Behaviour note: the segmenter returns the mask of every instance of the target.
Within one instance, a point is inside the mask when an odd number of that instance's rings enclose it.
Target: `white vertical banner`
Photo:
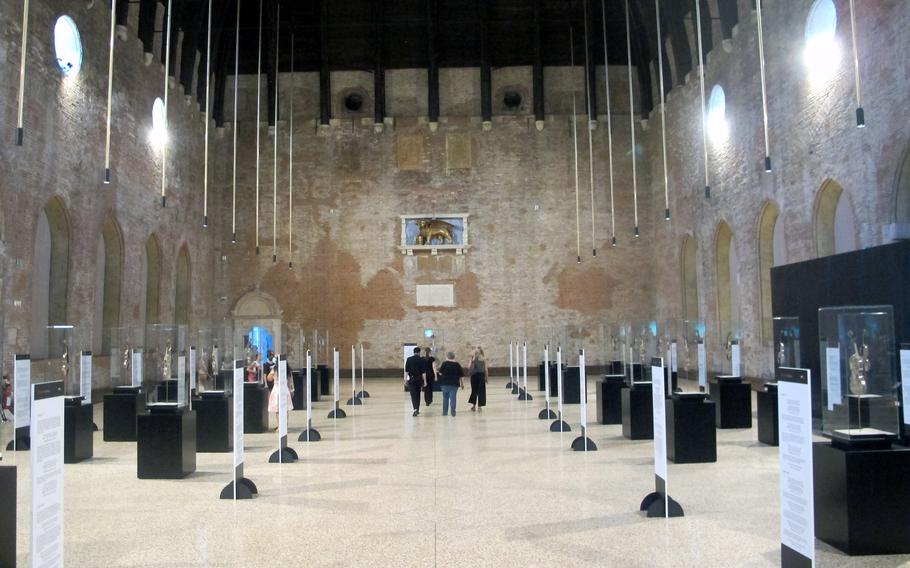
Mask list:
[[[357,369],[356,362],[356,350],[354,345],[351,345],[351,368],[352,402],[352,406],[357,398],[356,387],[356,373]]]
[[[678,373],[678,345],[676,341],[672,341],[670,344],[670,357],[671,373]]]
[[[133,349],[131,353],[131,386],[136,387],[140,387],[142,383],[143,371],[143,355],[141,349]]]
[[[514,361],[513,356],[514,358],[513,345],[511,341],[509,344],[509,361],[510,379],[510,383],[514,383],[515,379],[514,374]]]
[[[707,378],[707,372],[706,349],[704,342],[698,342],[697,347],[697,360],[698,370],[697,368],[698,385],[704,389],[708,389]]]
[[[580,423],[583,429],[581,435],[585,436],[587,423],[587,402],[586,381],[585,358],[584,348],[579,351],[579,377],[580,409]]]
[[[544,376],[545,396],[545,400],[547,408],[549,410],[550,394],[550,379],[549,356],[549,345],[545,345],[544,352]]]
[[[14,366],[14,426],[15,430],[21,428],[30,426],[30,420],[31,362],[29,355],[16,355]],[[15,445],[18,436],[17,432],[14,432],[13,440]]]
[[[237,468],[243,465],[244,459],[244,383],[243,379],[244,363],[242,360],[235,360],[233,372],[233,410],[234,414],[233,449],[233,462],[235,469],[235,491],[236,493],[237,472]]]
[[[38,568],[63,567],[64,561],[64,382],[56,381],[32,385],[30,390],[34,419],[30,426],[31,452],[31,543],[30,552],[31,566]]]
[[[524,389],[527,393],[527,377],[528,379],[527,370],[527,345],[525,341],[522,346],[523,375],[523,379]]]
[[[337,409],[340,395],[340,354],[337,348],[333,348],[333,379],[334,377],[333,386],[335,406]]]
[[[197,356],[197,351],[195,346],[191,346],[189,352],[189,362],[190,384],[190,389],[193,391],[197,390],[198,373]]]
[[[563,383],[562,360],[561,345],[557,349],[557,356],[556,360],[557,370],[557,400],[559,419],[562,420],[563,410]]]
[[[827,347],[825,351],[826,384],[827,388],[827,407],[829,411],[834,409],[834,404],[840,404],[842,398],[841,385],[841,379],[840,356],[839,347]]]
[[[187,402],[186,375],[186,355],[178,355],[177,364],[177,400],[178,406],[185,406]]]
[[[278,394],[278,433],[279,439],[286,438],[288,431],[288,426],[287,422],[288,416],[288,399],[290,395],[290,391],[288,384],[287,361],[284,355],[279,356],[278,367]],[[284,447],[279,443],[279,448]]]
[[[82,351],[80,359],[80,394],[83,398],[82,405],[92,405],[92,389],[93,385],[92,374],[92,351]]]
[[[667,472],[666,422],[665,407],[666,399],[665,384],[664,380],[652,380],[652,405],[653,421],[654,459],[655,475],[664,481],[663,496],[665,502],[664,511],[669,512]],[[653,358],[651,364],[651,371],[652,377],[663,377],[665,372],[663,358]]]
[[[307,428],[311,428],[312,404],[312,354],[310,350],[307,350],[306,355],[306,383],[305,387],[306,397],[306,414]]]
[[[903,423],[910,426],[910,411],[908,411],[908,405],[910,405],[910,350],[906,349],[900,349],[900,366],[903,404],[902,407]]]
[[[809,370],[782,367],[777,370],[778,394],[778,424],[780,435],[779,456],[780,478],[780,499],[782,559],[782,566],[805,565],[806,561],[814,565],[815,555],[813,455],[812,437],[811,382]]]
[[[741,348],[738,343],[734,343],[731,347],[731,374],[734,376],[741,377]]]
[[[360,367],[361,389],[361,396],[365,398],[366,397],[365,384],[365,373],[364,352],[364,348],[362,343],[360,343]]]

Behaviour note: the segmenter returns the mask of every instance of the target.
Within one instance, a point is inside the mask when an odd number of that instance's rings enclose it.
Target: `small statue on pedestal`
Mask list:
[[[162,379],[170,379],[171,377],[172,360],[173,348],[170,341],[168,339],[165,349],[162,361]]]
[[[62,358],[61,369],[63,378],[66,379],[68,375],[69,367],[69,348],[68,341],[64,338],[62,342],[62,351],[61,360]]]
[[[848,360],[848,364],[850,375],[849,384],[851,393],[855,395],[865,395],[867,391],[866,373],[870,372],[871,366],[869,358],[869,348],[863,339],[862,352],[859,348],[855,339],[854,333],[850,330],[849,335],[853,349],[853,353]]]

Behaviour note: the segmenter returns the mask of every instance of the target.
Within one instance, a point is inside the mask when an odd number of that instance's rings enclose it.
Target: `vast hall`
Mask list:
[[[0,0],[0,566],[781,566],[910,567],[910,220],[910,1],[895,0]]]

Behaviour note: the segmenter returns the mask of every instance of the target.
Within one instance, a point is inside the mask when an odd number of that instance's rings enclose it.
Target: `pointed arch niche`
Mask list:
[[[697,249],[695,239],[690,235],[686,235],[683,239],[680,256],[681,260],[682,306],[682,313],[685,320],[696,323],[699,319],[698,292],[697,263],[696,253]]]
[[[189,253],[185,243],[181,248],[177,258],[176,273],[175,300],[174,304],[175,308],[175,323],[178,325],[189,325],[191,319],[192,299],[191,270],[191,263]]]
[[[843,188],[835,181],[828,179],[822,185],[817,194],[815,202],[814,219],[817,257],[822,257],[857,250],[857,241],[854,211]]]
[[[63,201],[58,197],[53,197],[39,213],[37,221],[33,255],[30,349],[32,358],[37,359],[60,357],[60,352],[49,352],[48,343],[48,325],[67,324],[67,307],[70,234],[68,215]],[[60,351],[63,347],[56,345],[51,349]]]
[[[234,324],[234,345],[242,348],[244,336],[254,327],[262,327],[266,329],[273,339],[273,344],[276,352],[282,349],[282,310],[277,300],[272,296],[262,291],[257,288],[246,293],[236,303],[232,313]],[[235,357],[242,356],[242,354],[235,354]]]
[[[714,240],[716,275],[716,297],[718,324],[718,338],[721,344],[725,342],[728,334],[736,330],[738,323],[739,305],[738,291],[739,287],[738,276],[738,262],[733,233],[726,221],[720,221],[717,227]]]
[[[96,252],[96,266],[94,296],[94,324],[92,348],[97,353],[109,353],[111,346],[111,329],[119,326],[120,318],[123,260],[123,244],[122,235],[118,222],[113,216],[109,216],[102,225]]]
[[[892,225],[888,228],[887,233],[891,239],[910,239],[910,146],[908,146],[896,177],[895,188]]]
[[[145,278],[145,324],[160,323],[160,283],[162,263],[161,254],[161,248],[158,239],[153,233],[146,241],[144,258]]]
[[[775,203],[768,201],[763,207],[759,217],[758,228],[759,286],[761,300],[760,304],[761,314],[761,336],[763,341],[769,341],[772,336],[771,274],[771,268],[786,263],[786,247],[784,239],[783,222],[780,218],[780,210]]]

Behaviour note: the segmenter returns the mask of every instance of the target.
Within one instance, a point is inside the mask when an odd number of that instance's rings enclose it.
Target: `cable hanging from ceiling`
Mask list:
[[[862,104],[861,81],[857,40],[856,31],[856,22],[854,0],[849,1],[853,58],[855,82],[856,108],[856,126],[859,128],[865,128],[865,123],[864,110]]]
[[[611,243],[614,248],[617,244],[615,225],[614,186],[613,147],[612,121],[611,114],[611,102],[609,72],[608,48],[607,48],[605,0],[601,0],[602,8],[602,25],[604,53],[604,63],[605,83],[608,149],[610,209],[611,213]]]
[[[164,80],[164,88],[163,107],[164,111],[163,124],[164,132],[170,136],[168,122],[168,103],[169,81],[170,57],[170,49],[172,42],[171,38],[172,6],[172,0],[168,0],[167,8],[165,34],[165,57]],[[168,143],[166,139],[162,146],[161,201],[162,208],[166,206],[167,157],[167,149]]]
[[[261,67],[262,45],[262,0],[259,0],[258,48],[257,59],[257,84],[256,107],[256,114],[254,125],[256,132],[256,167],[255,190],[255,254],[259,256],[260,250],[259,214],[260,200],[260,144],[261,140],[260,131],[261,103]]]
[[[233,103],[233,154],[232,177],[232,233],[231,242],[236,244],[236,207],[237,185],[237,136],[238,120],[237,116],[238,110],[239,65],[240,22],[241,12],[241,0],[236,0],[236,19],[235,42],[234,90]]]
[[[114,67],[114,53],[116,34],[116,13],[117,1],[111,2],[111,12],[109,42],[108,75],[107,87],[106,120],[105,149],[105,159],[103,184],[110,184],[111,180],[111,162],[110,158],[111,136],[112,96],[112,87]]]
[[[24,108],[25,84],[25,76],[27,49],[29,6],[29,0],[24,0],[23,5],[22,31],[21,38],[20,65],[18,92],[17,129],[16,146],[22,146],[24,142],[24,126],[23,122]]]
[[[593,89],[590,83],[590,76],[589,69],[591,64],[589,60],[588,12],[587,8],[588,0],[583,0],[584,25],[585,66],[584,70],[588,120],[587,124],[589,151],[590,193],[592,229],[592,256],[597,257],[595,219],[594,180],[593,132],[593,127],[596,117],[592,117],[592,108],[591,93]]]
[[[640,235],[638,213],[637,184],[636,147],[635,124],[634,101],[632,70],[631,35],[630,20],[630,13],[629,0],[625,0],[625,13],[628,65],[627,63],[629,90],[629,108],[631,139],[631,151],[633,198],[634,230],[633,236],[637,239]]]
[[[577,263],[581,263],[580,244],[580,212],[579,189],[579,182],[578,178],[579,174],[578,157],[576,95],[574,81],[575,64],[574,63],[574,38],[573,29],[570,25],[569,31],[570,41],[570,67],[571,71],[570,75],[572,83],[572,124],[574,155],[574,172],[575,194],[576,237],[576,241]]]
[[[763,0],[755,0],[756,6],[758,41],[760,78],[764,135],[765,154],[764,165],[764,172],[772,172],[772,163],[770,155],[769,128],[765,67],[765,61],[763,39],[763,21],[762,17],[763,9]]]
[[[279,130],[278,126],[279,90],[279,72],[278,68],[279,58],[280,26],[280,3],[276,3],[276,8],[275,31],[275,61],[273,69],[274,75],[274,118],[273,141],[273,253],[272,257],[273,263],[277,262],[277,203],[278,181],[278,152]]]
[[[290,50],[291,70],[290,79],[291,85],[289,89],[289,190],[288,213],[288,268],[292,269],[293,233],[293,142],[294,112],[293,108],[294,96],[293,88],[294,82],[294,53],[295,36],[292,32]]]
[[[208,0],[206,52],[206,66],[205,111],[204,118],[205,122],[204,133],[204,177],[203,224],[203,228],[208,228],[208,182],[209,160],[210,97],[211,59],[212,1]]]
[[[669,221],[671,217],[669,203],[669,187],[667,161],[666,121],[665,89],[663,59],[663,51],[661,25],[660,10],[660,0],[655,0],[656,27],[657,33],[657,44],[658,58],[657,62],[659,71],[659,83],[661,114],[661,135],[663,176],[665,205],[664,220]]]
[[[700,87],[701,110],[704,168],[704,176],[705,180],[704,191],[705,198],[710,198],[711,194],[709,176],[709,164],[707,140],[707,124],[705,94],[704,61],[702,38],[702,26],[700,4],[701,0],[695,0],[696,14],[696,26],[698,53],[698,64]]]

